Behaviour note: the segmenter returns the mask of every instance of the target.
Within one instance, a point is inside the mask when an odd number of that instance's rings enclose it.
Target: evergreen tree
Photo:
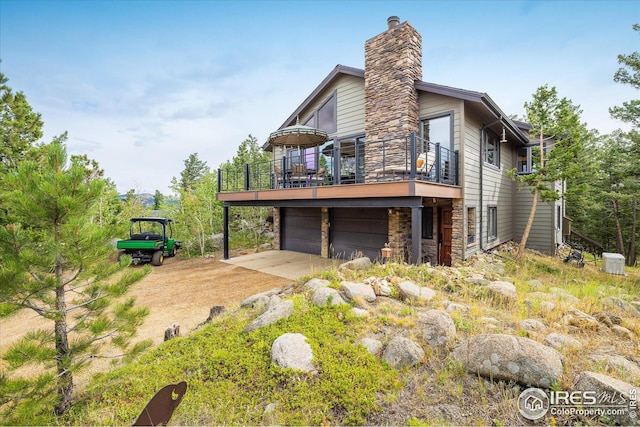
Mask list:
[[[108,243],[114,232],[104,224],[101,228],[95,221],[100,199],[104,195],[107,182],[97,177],[84,160],[77,158],[70,163],[62,138],[42,147],[43,161],[24,160],[18,163],[14,173],[4,175],[7,185],[3,195],[13,222],[0,227],[0,301],[7,307],[31,310],[51,324],[49,328],[31,332],[11,347],[3,356],[12,369],[31,363],[41,363],[44,367],[43,373],[33,381],[0,377],[0,405],[7,421],[22,410],[33,411],[48,403],[57,416],[64,414],[72,404],[74,375],[91,360],[102,356],[101,349],[107,344],[126,351],[137,327],[147,314],[147,309],[135,307],[133,298],[118,301],[114,299],[123,296],[133,283],[148,273],[149,269],[126,269],[128,258],[119,263],[107,261],[113,250]],[[129,351],[136,352],[150,343],[140,343]]]
[[[15,166],[17,162],[23,159],[36,141],[42,137],[42,123],[40,114],[34,112],[22,92],[14,93],[7,84],[8,80],[4,74],[0,73],[0,175]]]
[[[153,210],[160,210],[162,205],[162,203],[164,200],[164,195],[158,190],[156,190],[154,196],[154,201]]]
[[[640,90],[640,52],[636,51],[628,55],[622,54],[618,55],[618,63],[624,66],[617,70],[614,76],[615,82],[631,86],[637,90]],[[616,106],[609,109],[611,116],[622,121],[630,124],[636,129],[640,128],[640,99],[635,99],[623,103],[623,106]],[[634,24],[632,29],[640,34],[640,24]]]
[[[196,184],[209,169],[205,161],[200,160],[197,153],[192,153],[184,162],[184,168],[182,172],[180,181],[178,185],[181,190],[185,191],[192,190]],[[172,182],[175,187],[176,183],[175,178]]]
[[[534,164],[531,173],[517,175],[515,170],[509,171],[510,176],[520,184],[528,187],[533,195],[532,205],[526,226],[519,245],[518,256],[523,254],[535,216],[538,200],[548,202],[557,200],[561,197],[559,185],[574,182],[583,171],[579,162],[580,157],[585,145],[593,137],[593,133],[587,130],[586,124],[580,122],[581,110],[566,98],[559,98],[555,87],[550,88],[546,85],[538,88],[531,102],[525,103],[528,123],[532,125],[531,136],[536,137],[539,141],[537,149],[533,151],[532,159]],[[568,196],[574,195],[569,191]]]

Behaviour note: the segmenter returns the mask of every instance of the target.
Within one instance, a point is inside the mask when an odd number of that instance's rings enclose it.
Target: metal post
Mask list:
[[[341,151],[339,146],[338,148],[338,143],[336,139],[334,139],[334,149],[333,147],[334,154],[333,158],[334,166],[334,184],[341,184]]]
[[[416,154],[416,137],[415,132],[411,132],[410,135],[410,163],[411,161],[410,168],[410,180],[414,180],[416,176],[416,161],[417,163]]]
[[[455,185],[459,185],[459,152],[457,149],[455,152]]]
[[[412,255],[411,263],[417,265],[421,264],[422,258],[422,241],[421,243],[422,235],[422,206],[417,207],[411,207],[412,219]]]
[[[249,164],[245,164],[244,167],[244,189],[245,191],[249,191],[250,187],[250,179],[249,175],[250,171]]]
[[[217,178],[217,192],[220,193],[222,192],[222,169],[220,168],[218,168],[217,173],[218,171]]]
[[[436,167],[436,182],[440,183],[441,181],[441,148],[440,143],[435,143],[436,149],[436,161],[435,159]]]
[[[229,208],[226,204],[223,207],[223,257],[225,260],[229,259]]]
[[[281,166],[282,174],[283,188],[287,188],[287,173],[288,175],[287,168],[287,160],[286,156],[284,156],[282,157]]]

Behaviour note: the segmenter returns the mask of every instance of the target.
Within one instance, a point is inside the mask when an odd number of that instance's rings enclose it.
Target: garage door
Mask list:
[[[320,208],[283,208],[281,213],[282,231],[282,249],[298,252],[320,255],[321,251],[321,212]]]
[[[380,250],[388,240],[388,216],[387,209],[349,208],[336,208],[331,210],[331,219],[330,223],[332,252],[334,258],[350,259],[354,253],[361,252],[373,260],[380,258]]]

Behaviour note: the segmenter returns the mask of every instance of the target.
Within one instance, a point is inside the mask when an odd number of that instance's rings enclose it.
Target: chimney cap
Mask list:
[[[390,29],[395,28],[400,22],[400,18],[397,16],[390,16],[387,20],[389,30]]]

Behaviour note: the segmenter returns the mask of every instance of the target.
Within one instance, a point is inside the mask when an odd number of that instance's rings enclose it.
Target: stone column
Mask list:
[[[324,206],[321,210],[321,258],[329,258],[329,235],[330,231],[329,226],[330,228],[329,215],[329,209]]]
[[[452,248],[451,252],[452,266],[457,262],[464,260],[465,252],[464,252],[466,245],[464,233],[464,199],[452,199]]]
[[[418,94],[414,83],[422,78],[422,57],[421,36],[410,24],[404,22],[391,27],[386,31],[366,41],[365,46],[365,135],[366,146],[365,153],[365,182],[371,182],[375,176],[374,170],[382,167],[383,155],[386,165],[406,165],[408,137],[410,133],[418,130],[419,120]]]
[[[273,233],[274,231],[273,248],[281,250],[281,212],[279,207],[273,207]]]
[[[412,230],[411,221],[411,208],[389,208],[388,235],[389,246],[392,250],[391,257],[394,260],[406,261],[406,249],[411,243]]]

